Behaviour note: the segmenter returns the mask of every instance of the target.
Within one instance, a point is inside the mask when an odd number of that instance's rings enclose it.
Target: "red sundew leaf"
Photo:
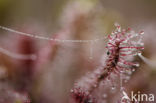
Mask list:
[[[133,61],[129,61],[128,59],[135,56],[134,54],[139,52],[145,47],[141,46],[141,42],[138,42],[132,39],[133,40],[129,39],[138,36],[139,40],[141,40],[141,37],[135,33],[133,31],[130,35],[128,32],[130,30],[121,32],[121,28],[118,24],[117,27],[116,31],[112,32],[112,35],[109,35],[108,38],[109,40],[106,47],[108,50],[107,55],[105,58],[104,64],[99,68],[95,69],[94,71],[89,74],[88,74],[81,79],[80,80],[80,81],[76,83],[76,87],[75,85],[72,93],[74,96],[71,97],[77,102],[75,103],[86,103],[81,101],[83,100],[83,99],[88,97],[88,95],[92,97],[88,99],[90,99],[93,98],[94,94],[93,94],[94,92],[93,91],[99,87],[100,83],[110,77],[111,78],[110,74],[111,75],[113,73],[117,75],[125,71],[126,73],[127,69],[131,70],[132,66],[137,66],[138,64]],[[130,52],[130,54],[129,55],[121,52]],[[132,41],[133,43],[135,45],[132,45]],[[79,88],[78,90],[75,88]],[[77,90],[75,93],[75,89]],[[76,95],[76,99],[75,97]]]
[[[132,47],[134,46],[130,47],[131,46],[127,47],[120,47],[120,49],[127,48],[133,49],[131,48],[140,49],[144,49],[144,47]]]
[[[82,88],[76,88],[73,90],[71,90],[73,99],[74,99],[73,102],[76,103],[97,103],[95,99],[91,97],[91,94],[90,96],[88,92],[84,92],[84,91],[80,89]]]

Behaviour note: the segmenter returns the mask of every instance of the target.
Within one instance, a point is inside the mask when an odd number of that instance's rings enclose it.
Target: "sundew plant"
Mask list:
[[[28,0],[24,1],[16,0],[0,0],[0,103],[148,103],[152,102],[155,103],[156,85],[155,79],[156,69],[155,29],[156,25],[155,21],[156,16],[155,11],[156,7],[152,4],[156,4],[156,1],[141,0],[137,1],[111,0],[45,0]]]

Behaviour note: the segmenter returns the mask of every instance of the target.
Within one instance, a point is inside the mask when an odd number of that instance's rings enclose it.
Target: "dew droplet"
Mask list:
[[[75,91],[72,89],[69,91],[72,93]]]
[[[108,83],[110,80],[110,78],[107,78]]]
[[[136,69],[132,69],[133,73],[135,70]]]
[[[125,83],[129,82],[127,81],[129,80],[124,80]]]
[[[114,90],[117,88],[114,86],[113,85],[111,89]]]
[[[130,75],[132,74],[132,71],[127,71],[127,74]]]
[[[124,73],[124,71],[122,70],[120,70],[120,73]]]
[[[97,86],[95,83],[94,85],[95,89]]]
[[[103,98],[107,98],[107,94],[103,94]]]
[[[133,64],[137,67],[139,67],[141,65],[137,64]]]
[[[124,89],[123,85],[122,87],[121,85],[120,90],[123,91]]]
[[[140,33],[141,35],[144,34],[144,31],[141,31]]]
[[[125,78],[126,80],[130,80],[130,76],[126,76]]]

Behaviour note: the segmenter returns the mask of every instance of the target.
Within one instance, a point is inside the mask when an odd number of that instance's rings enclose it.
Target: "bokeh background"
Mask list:
[[[105,37],[114,30],[114,23],[117,22],[124,28],[130,27],[137,32],[143,30],[145,33],[143,40],[145,44],[145,48],[143,52],[143,55],[148,58],[152,64],[156,63],[156,39],[155,41],[156,33],[156,0],[0,0],[0,25],[3,26],[9,27],[16,30],[28,33],[44,36],[51,38],[63,39],[82,40],[92,39]],[[37,39],[19,35],[17,33],[13,33],[0,29],[0,48],[4,48],[15,55],[10,57],[6,52],[0,52],[0,103],[25,103],[25,101],[33,103],[69,103],[70,99],[70,90],[73,86],[75,81],[81,77],[86,73],[96,68],[100,65],[102,55],[106,52],[105,45],[106,47],[107,40],[100,41],[92,45],[93,52],[91,60],[90,57],[90,44],[86,43],[63,43]],[[124,84],[128,91],[140,91],[143,93],[151,93],[156,95],[156,66],[146,64],[140,59],[138,59],[141,65],[132,75],[130,80]],[[16,54],[23,54],[28,55],[35,54],[36,58],[35,60],[20,58],[16,58]],[[108,96],[103,103],[114,103],[115,95],[112,96]]]

